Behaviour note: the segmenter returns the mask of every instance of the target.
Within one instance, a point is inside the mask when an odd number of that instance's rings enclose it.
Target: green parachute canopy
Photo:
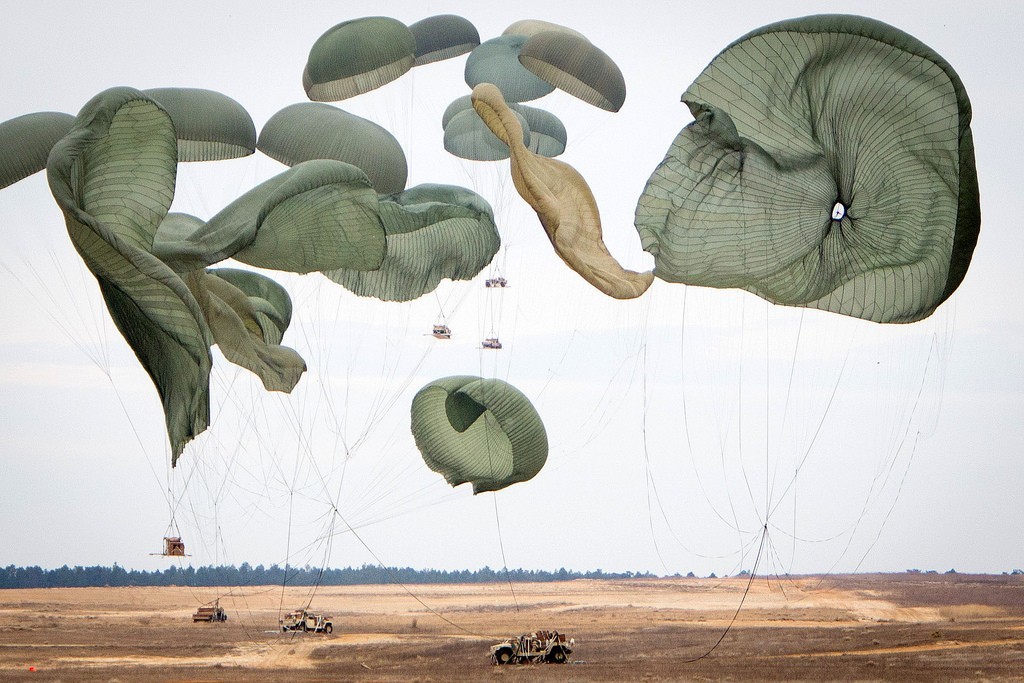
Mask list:
[[[98,281],[112,319],[157,387],[164,410],[174,465],[187,443],[209,425],[210,344],[217,343],[227,359],[257,374],[268,390],[291,391],[305,370],[305,363],[294,350],[279,345],[292,313],[285,291],[264,276],[227,271],[222,276],[203,268],[224,258],[252,253],[260,265],[302,262],[304,256],[317,251],[313,266],[320,266],[324,256],[346,251],[345,258],[323,263],[349,263],[356,239],[337,246],[338,232],[329,229],[345,219],[334,216],[345,179],[373,197],[371,213],[377,231],[376,263],[383,257],[383,232],[375,216],[376,196],[361,170],[340,162],[318,162],[291,170],[257,188],[206,224],[195,216],[168,213],[174,194],[178,153],[175,127],[167,111],[144,93],[128,88],[113,88],[97,95],[82,109],[69,133],[54,145],[46,165],[51,192],[65,215],[70,240]],[[317,164],[344,167],[318,169]],[[319,210],[332,214],[325,221]]]
[[[446,150],[460,157],[477,160],[491,160],[508,158],[508,147],[494,136],[482,121],[475,121],[467,117],[454,126],[449,134],[448,125],[455,116],[465,111],[474,111],[471,94],[454,99],[442,114],[442,125],[446,133]],[[567,130],[559,118],[547,110],[521,104],[509,104],[509,108],[519,116],[524,130],[524,144],[533,152],[549,157],[556,157],[564,152],[567,142]],[[475,135],[477,142],[472,138],[460,142],[456,139],[464,135]],[[478,145],[485,145],[484,150],[495,150],[476,153],[472,150]]]
[[[401,22],[388,17],[365,17],[340,23],[327,31],[312,46],[303,75],[303,85],[309,99],[316,101],[339,101],[373,90],[401,76],[413,66],[417,47],[416,40],[407,26]]]
[[[480,44],[480,36],[475,26],[465,18],[450,13],[426,18],[410,25],[409,29],[415,40],[416,46],[414,66],[418,66],[448,59],[467,53]]]
[[[146,89],[143,93],[155,101],[169,113],[176,131],[179,161],[210,161],[243,157],[254,153],[256,142],[255,126],[248,112],[235,100],[219,92],[196,88],[168,88]]]
[[[53,147],[46,169],[52,194],[64,213],[70,240],[98,281],[111,317],[156,385],[164,410],[174,463],[187,442],[209,425],[209,386],[211,334],[197,300],[179,275],[151,253],[155,234],[173,199],[178,155],[174,128],[167,113],[143,93],[129,88],[115,88],[99,94],[83,107],[72,130]]]
[[[535,33],[521,47],[519,60],[527,69],[553,86],[588,103],[609,111],[618,111],[624,102],[626,93],[624,78],[619,68],[608,55],[581,36],[563,31],[554,30]]]
[[[510,154],[509,146],[495,135],[471,107],[453,115],[444,129],[443,145],[446,151],[460,158],[478,161],[495,161],[509,158]],[[525,118],[517,112],[513,111],[520,124],[523,144],[529,147],[531,139],[531,131]]]
[[[366,271],[346,269],[323,272],[326,276],[361,296],[369,296],[388,301],[408,301],[434,290],[442,279],[470,280],[491,262],[500,245],[500,239],[490,205],[480,196],[465,188],[443,185],[420,185],[396,195],[380,198],[379,214],[386,233],[386,255],[378,270]]]
[[[474,493],[499,490],[515,483],[531,479],[541,470],[547,458],[548,446],[546,431],[539,415],[527,397],[513,386],[501,380],[467,376],[456,376],[436,380],[423,387],[414,397],[411,410],[412,434],[425,462],[431,469],[443,475],[450,486],[472,483]]]
[[[289,166],[313,159],[333,159],[355,165],[365,172],[375,190],[381,194],[391,194],[404,191],[408,174],[407,160],[401,146],[392,134],[378,124],[325,103],[308,102],[290,105],[275,113],[262,128],[257,144],[258,149],[273,158]]]
[[[156,254],[177,271],[196,270],[229,257],[256,267],[300,273],[340,268],[364,270],[379,268],[386,248],[384,230],[378,217],[378,198],[365,173],[353,165],[331,160],[312,160],[298,164],[246,192],[206,222],[175,222],[173,231],[162,226],[158,234]]]
[[[959,77],[947,62],[917,39],[881,22],[856,16],[824,15],[779,22],[754,31],[722,50],[681,97],[696,119],[681,131],[649,181],[637,205],[635,223],[645,249],[656,257],[655,275],[667,281],[722,288],[743,288],[775,303],[815,308],[880,322],[912,322],[927,317],[957,288],[967,270],[980,228],[980,210],[969,101]]]
[[[481,83],[490,83],[496,85],[503,93],[507,102],[520,102],[534,100],[552,92],[554,87],[525,68],[519,61],[520,51],[527,38],[521,35],[503,35],[484,42],[471,51],[465,64],[465,81],[472,88]]]
[[[68,133],[75,121],[75,116],[58,112],[36,112],[14,118],[0,124],[0,189],[8,186],[40,171],[45,168],[48,156],[54,144]]]

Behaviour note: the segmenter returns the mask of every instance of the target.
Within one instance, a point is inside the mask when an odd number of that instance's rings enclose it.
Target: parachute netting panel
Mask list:
[[[816,308],[880,322],[911,322],[928,316],[961,282],[978,236],[980,218],[968,98],[958,77],[944,60],[911,36],[880,22],[859,17],[817,16],[774,24],[750,33],[720,53],[681,97],[696,118],[680,132],[649,182],[636,208],[636,224],[645,249],[656,257],[655,275],[665,280],[705,286],[743,288],[775,303]]]

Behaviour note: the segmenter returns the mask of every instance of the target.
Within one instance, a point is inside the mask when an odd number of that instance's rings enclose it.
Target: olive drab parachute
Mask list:
[[[176,132],[179,161],[210,161],[243,157],[254,153],[256,142],[256,129],[250,115],[237,101],[219,92],[196,88],[177,88],[170,87],[144,90],[144,94],[158,103],[170,116]]]
[[[519,60],[527,69],[555,87],[588,103],[609,111],[616,112],[622,107],[626,94],[625,81],[620,69],[610,57],[584,37],[562,31],[544,31],[531,36],[520,48]]]
[[[156,385],[163,404],[173,463],[188,442],[209,425],[209,376],[212,362],[209,348],[212,338],[199,304],[181,277],[151,252],[155,234],[173,199],[178,156],[174,128],[167,113],[143,93],[127,88],[114,88],[100,94],[83,107],[72,130],[53,147],[46,167],[51,191],[65,216],[68,233],[77,251],[98,281],[111,317]]]
[[[469,53],[465,67],[465,82],[472,88],[483,83],[491,83],[501,90],[507,102],[520,102],[534,100],[548,94],[554,90],[553,86],[528,70],[519,62],[519,52],[528,37],[520,35],[504,35],[483,42]]]
[[[442,125],[446,134],[446,150],[462,158],[477,160],[493,160],[509,158],[508,147],[497,138],[475,113],[470,94],[455,99],[448,106],[442,116]],[[528,105],[512,103],[508,106],[518,117],[524,130],[524,144],[533,152],[549,157],[556,157],[564,152],[568,139],[566,127],[560,119],[549,111]],[[473,117],[464,117],[448,131],[448,127],[453,118],[465,111],[473,112]],[[479,141],[457,141],[459,137],[468,135],[468,131],[475,131]],[[498,145],[497,150],[488,152],[473,152],[475,145],[481,145],[487,151]]]
[[[0,189],[19,181],[44,169],[50,152],[55,143],[66,135],[74,124],[75,116],[58,112],[36,112],[11,119],[0,124]]]
[[[956,289],[966,273],[979,233],[980,213],[969,100],[959,77],[947,62],[917,39],[881,22],[856,16],[824,15],[779,22],[749,33],[721,51],[682,96],[696,119],[682,130],[651,177],[637,205],[635,222],[643,245],[656,259],[655,275],[667,281],[722,288],[743,288],[775,303],[821,309],[878,322],[912,322],[927,317]]]
[[[499,490],[515,483],[531,479],[542,469],[548,454],[547,434],[540,416],[527,397],[513,386],[501,380],[467,376],[455,376],[435,380],[420,389],[413,400],[411,410],[411,427],[413,436],[426,464],[433,470],[442,474],[451,486],[472,483],[474,493]]]
[[[443,145],[446,151],[460,158],[477,161],[496,161],[510,158],[509,145],[493,133],[475,111],[468,109],[457,113],[450,119],[444,129]],[[519,120],[522,144],[529,146],[531,137],[531,132],[525,118],[517,112],[513,111],[513,115]]]
[[[395,195],[380,197],[379,213],[386,235],[386,256],[378,269],[361,271],[350,269],[324,271],[325,275],[358,295],[374,297],[388,301],[409,301],[434,290],[442,279],[470,280],[489,264],[500,246],[500,237],[495,226],[492,209],[482,197],[465,188],[442,185],[420,185]]]
[[[408,26],[416,45],[414,67],[448,59],[467,53],[480,44],[479,32],[471,22],[460,16],[449,14],[430,16]]]
[[[375,190],[380,194],[393,194],[405,189],[408,173],[408,164],[401,146],[392,134],[378,124],[325,103],[307,102],[290,105],[275,113],[266,123],[261,130],[257,144],[258,149],[272,158],[289,166],[313,159],[333,159],[354,165],[365,172]]]
[[[416,54],[416,39],[404,23],[388,17],[365,17],[340,23],[325,32],[312,46],[302,78],[304,88],[310,100],[326,102],[343,100],[375,89],[400,77],[413,66]]]

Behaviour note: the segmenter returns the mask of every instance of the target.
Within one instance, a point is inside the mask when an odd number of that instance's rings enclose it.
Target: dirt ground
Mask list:
[[[0,590],[0,679],[51,681],[241,681],[245,680],[425,682],[430,681],[650,681],[897,680],[901,681],[1024,680],[1024,576],[899,574],[755,579],[730,632],[721,638],[741,603],[746,579],[664,579],[523,584],[370,586],[304,588],[250,587],[233,590],[190,587]],[[488,660],[489,645],[505,637],[552,627],[575,638],[575,649],[568,664],[494,666]],[[332,635],[279,632],[278,615],[307,603],[334,616]],[[191,623],[195,607],[219,597],[230,618],[223,624]]]

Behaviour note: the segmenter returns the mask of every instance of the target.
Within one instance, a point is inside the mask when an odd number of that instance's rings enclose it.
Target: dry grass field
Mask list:
[[[376,681],[385,682],[470,681],[645,681],[897,680],[901,681],[1024,680],[1024,576],[900,574],[806,577],[779,581],[755,580],[731,631],[712,654],[694,662],[717,642],[735,613],[747,582],[743,579],[665,579],[528,584],[506,585],[446,585],[322,587],[313,592],[311,608],[332,614],[335,630],[331,635],[278,632],[278,614],[310,601],[310,588],[249,587],[228,592],[203,587],[0,590],[0,681]],[[497,666],[488,663],[488,646],[504,637],[550,627],[574,637],[576,646],[568,664]],[[219,596],[230,617],[226,624],[191,623],[194,608]]]

